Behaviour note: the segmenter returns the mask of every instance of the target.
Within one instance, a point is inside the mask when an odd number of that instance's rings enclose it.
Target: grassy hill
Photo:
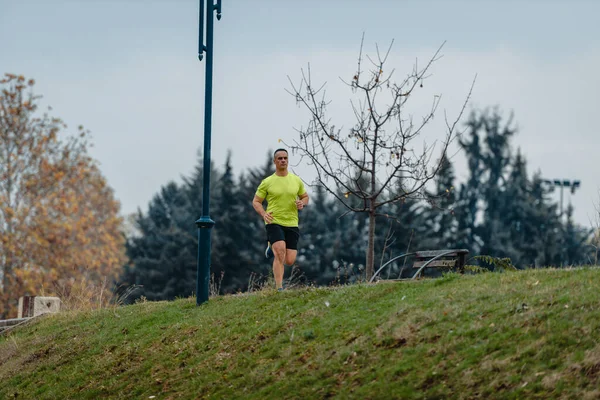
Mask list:
[[[268,399],[354,398],[359,399],[512,398],[519,399],[578,398],[600,399],[600,269],[592,268],[565,270],[541,270],[473,275],[448,275],[440,279],[325,288],[306,288],[279,293],[269,290],[248,294],[214,298],[198,308],[193,298],[168,302],[147,302],[90,312],[64,313],[47,317],[0,337],[0,399],[96,399],[100,398],[151,399],[239,398]]]

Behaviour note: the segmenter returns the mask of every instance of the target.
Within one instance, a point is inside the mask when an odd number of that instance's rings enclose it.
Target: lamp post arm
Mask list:
[[[206,50],[206,46],[204,46],[204,37],[203,39],[204,33],[204,0],[199,0],[199,29],[198,54],[198,58],[201,62],[203,58],[203,54]]]
[[[215,6],[214,7],[216,11],[216,16],[217,20],[220,20],[221,18],[221,0],[217,0],[217,2]]]

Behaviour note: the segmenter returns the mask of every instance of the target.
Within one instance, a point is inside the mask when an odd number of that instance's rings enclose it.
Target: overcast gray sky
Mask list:
[[[296,82],[309,62],[316,81],[327,81],[337,125],[348,124],[348,91],[338,78],[354,75],[361,35],[364,31],[366,51],[373,51],[375,42],[383,47],[395,40],[389,64],[402,76],[410,71],[416,59],[424,63],[444,40],[443,58],[435,64],[424,94],[442,94],[441,110],[456,115],[476,73],[477,79],[470,107],[499,106],[506,116],[513,111],[519,131],[512,143],[525,154],[530,174],[538,170],[549,179],[580,179],[583,187],[573,195],[565,194],[565,203],[574,202],[576,221],[587,226],[599,199],[600,178],[596,161],[600,142],[597,119],[600,111],[600,22],[600,1],[587,0],[457,1],[361,0],[222,0],[223,18],[215,22],[213,126],[212,159],[221,166],[229,148],[233,153],[235,172],[264,163],[267,149],[278,147],[278,138],[288,142],[297,136],[293,128],[307,123],[309,116],[284,89],[289,87],[288,74]],[[80,124],[91,130],[95,146],[92,153],[122,204],[123,215],[143,209],[161,185],[191,173],[203,141],[204,62],[198,62],[198,1],[178,0],[0,0],[0,72],[17,73],[36,80],[36,91],[44,96],[43,102],[73,128]],[[466,179],[463,153],[454,155],[459,179]],[[441,125],[432,125],[428,135],[442,137]],[[311,174],[302,165],[296,171]]]

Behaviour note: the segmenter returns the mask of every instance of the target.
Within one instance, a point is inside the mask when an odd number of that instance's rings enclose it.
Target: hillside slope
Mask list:
[[[119,399],[272,398],[301,399],[335,397],[363,399],[424,398],[600,398],[600,317],[600,269],[592,268],[565,270],[540,270],[472,275],[448,275],[440,279],[325,288],[307,288],[279,293],[272,291],[214,298],[198,308],[193,298],[168,302],[149,302],[91,312],[65,313],[50,316],[0,337],[0,398],[39,399]]]

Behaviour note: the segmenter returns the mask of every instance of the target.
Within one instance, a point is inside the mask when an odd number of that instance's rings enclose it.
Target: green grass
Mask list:
[[[472,275],[448,275],[440,279],[325,288],[307,288],[279,293],[268,290],[250,294],[214,298],[198,308],[193,298],[168,302],[149,302],[91,312],[65,313],[50,316],[0,337],[0,398],[37,399],[148,399],[244,398],[253,399],[286,398],[292,399],[335,398],[377,399],[496,398],[505,399],[600,398],[600,384],[600,270],[595,268],[564,270],[540,270]]]

